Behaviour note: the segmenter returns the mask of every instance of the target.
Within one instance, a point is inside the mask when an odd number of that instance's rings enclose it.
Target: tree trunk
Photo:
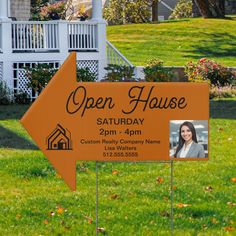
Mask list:
[[[207,0],[195,0],[195,2],[201,14],[204,18],[212,18],[213,16],[209,8],[210,8],[209,3],[209,1]]]
[[[151,6],[152,8],[152,21],[158,21],[158,1],[153,0],[155,1],[153,1]]]
[[[197,6],[194,0],[192,0],[192,16],[195,17],[200,17],[201,15],[201,14],[198,7]]]
[[[195,0],[195,2],[197,6],[198,7],[201,14],[204,18],[224,18],[225,16],[225,0]]]
[[[214,16],[218,18],[224,18],[225,16],[225,0],[209,0],[209,1],[212,6],[212,9],[211,7]]]
[[[219,7],[224,15],[225,17],[225,0],[221,0],[220,2],[219,0]]]

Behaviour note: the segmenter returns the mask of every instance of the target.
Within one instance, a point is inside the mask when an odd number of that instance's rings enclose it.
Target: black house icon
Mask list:
[[[47,142],[48,150],[72,150],[71,139],[71,134],[68,130],[63,128],[60,124],[57,124],[57,126],[53,131],[47,138]]]

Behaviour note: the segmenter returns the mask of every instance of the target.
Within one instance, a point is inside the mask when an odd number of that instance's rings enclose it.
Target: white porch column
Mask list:
[[[0,0],[0,20],[4,20],[8,19],[8,4],[9,4],[8,0]]]
[[[97,23],[97,39],[99,63],[99,73],[98,71],[99,76],[99,80],[103,79],[106,71],[104,69],[107,65],[106,45],[106,22],[103,18],[102,11],[102,0],[92,0],[92,18],[91,20]]]
[[[92,0],[92,19],[95,20],[101,20],[103,18],[102,15],[102,0]]]

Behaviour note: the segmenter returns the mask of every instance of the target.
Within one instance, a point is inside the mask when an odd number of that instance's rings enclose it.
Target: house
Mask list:
[[[10,16],[14,19],[25,21],[29,20],[30,16],[30,0],[14,0],[16,1],[11,0],[10,2],[9,0],[8,11],[8,16]]]
[[[92,6],[92,15],[90,20],[84,21],[75,20],[71,21],[65,20],[39,21],[26,21],[29,17],[29,0],[0,0],[0,79],[5,81],[10,89],[16,94],[23,92],[27,93],[33,100],[38,94],[27,87],[28,81],[26,74],[25,67],[34,67],[35,64],[42,63],[48,64],[52,67],[57,68],[63,63],[71,51],[77,51],[77,66],[80,68],[89,67],[91,72],[94,72],[99,80],[103,79],[105,74],[105,67],[110,63],[115,64],[132,65],[106,38],[106,22],[102,16],[102,0],[91,0]],[[28,7],[22,8],[23,5]]]
[[[226,14],[229,15],[236,14],[236,1],[234,0],[226,0],[225,5]]]
[[[167,20],[172,13],[178,1],[179,0],[160,0],[158,4],[158,19],[161,20]]]
[[[70,132],[62,127],[59,123],[54,131],[48,136],[47,141],[48,150],[71,150],[72,148],[72,144]]]

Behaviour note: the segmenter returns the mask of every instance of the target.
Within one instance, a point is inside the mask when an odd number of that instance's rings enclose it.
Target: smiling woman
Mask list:
[[[187,157],[205,157],[204,150],[202,145],[196,144],[198,143],[196,135],[196,131],[192,123],[187,121],[180,126],[179,133],[179,144],[176,151],[175,156],[176,157],[184,158]]]
[[[188,121],[180,121],[181,123],[178,132],[171,132],[171,140],[172,155],[176,158],[202,158],[206,157],[205,151],[204,150],[204,146],[207,150],[207,142],[208,138],[206,134],[208,133],[207,128],[207,121],[198,121],[199,124],[193,124],[192,122]],[[196,128],[198,131],[198,136],[196,130]],[[175,123],[178,121],[174,121]],[[196,123],[196,121],[192,121],[194,122]],[[178,139],[177,141],[175,140]]]

